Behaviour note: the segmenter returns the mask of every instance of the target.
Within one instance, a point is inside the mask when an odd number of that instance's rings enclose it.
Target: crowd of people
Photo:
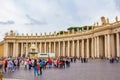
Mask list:
[[[18,58],[13,58],[15,59],[11,58],[1,58],[0,61],[0,71],[5,73],[10,72],[14,72],[17,67],[19,70],[20,64],[20,59]]]
[[[63,68],[68,68],[70,67],[70,63],[72,62],[76,62],[76,57],[69,57],[71,58],[67,57],[61,57],[54,59],[56,58],[33,58],[35,59],[31,58],[23,58],[20,57],[16,58],[1,58],[0,61],[0,70],[1,72],[7,74],[5,73],[13,72],[17,69],[20,69],[20,65],[23,66],[24,66],[24,70],[29,70],[33,69],[34,70],[34,74],[35,76],[42,75],[42,71],[43,69],[52,68],[58,68],[63,69],[61,68],[65,69]]]
[[[29,70],[33,69],[34,73],[34,76],[37,76],[42,75],[42,71],[46,69],[54,68],[58,68],[63,69],[68,68],[70,67],[70,63],[74,63],[78,60],[77,59],[80,61],[82,62],[80,63],[87,63],[88,61],[88,59],[86,58],[78,58],[74,56],[75,57],[62,57],[64,56],[54,59],[56,58],[33,58],[35,59],[31,58],[20,58],[22,57],[14,58],[1,58],[0,61],[0,70],[1,72],[7,74],[5,73],[13,72],[17,69],[20,69],[20,65],[22,65],[24,68],[24,70]],[[109,59],[110,61],[110,63],[119,62],[119,57],[114,57],[113,59],[113,57]]]
[[[54,59],[50,58],[46,59],[42,58],[32,59],[28,58],[30,59],[24,59],[24,69],[27,70],[31,70],[33,67],[34,71],[34,75],[37,76],[42,75],[42,71],[43,69],[46,70],[44,69],[57,68],[61,68],[59,69],[64,68],[69,68],[70,67],[71,59],[68,57],[59,57],[61,58]],[[74,57],[73,59],[75,59]]]

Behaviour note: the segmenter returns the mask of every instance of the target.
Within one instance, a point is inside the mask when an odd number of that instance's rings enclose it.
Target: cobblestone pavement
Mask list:
[[[80,63],[79,61],[76,63],[72,63],[70,68],[62,69],[49,69],[43,70],[43,74],[44,75],[35,77],[33,73],[33,70],[29,71],[30,70],[24,70],[22,67],[20,70],[16,70],[15,72],[4,74],[4,76],[2,77],[7,78],[12,78],[10,79],[5,79],[8,80],[16,79],[31,80],[120,80],[120,63],[109,64],[111,63],[98,60],[96,61],[97,60],[93,61],[94,60],[90,61],[87,63]]]

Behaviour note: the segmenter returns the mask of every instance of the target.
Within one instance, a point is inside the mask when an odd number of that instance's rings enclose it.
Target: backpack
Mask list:
[[[43,65],[41,61],[39,64],[40,64],[40,67],[44,66]]]

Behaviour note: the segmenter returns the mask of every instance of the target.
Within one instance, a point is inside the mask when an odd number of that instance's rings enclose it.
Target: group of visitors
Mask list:
[[[27,58],[23,60],[24,68],[25,70],[29,70],[33,69],[34,71],[34,75],[37,76],[42,75],[42,69],[53,68],[65,68],[66,66],[66,68],[70,67],[70,58],[66,57],[61,57],[57,59],[53,59],[49,58],[48,59],[40,58],[33,59]]]
[[[53,68],[64,69],[64,68],[68,68],[70,67],[70,63],[75,63],[77,59],[81,61],[81,63],[87,63],[88,61],[88,59],[86,58],[77,58],[76,56],[72,57],[66,57],[68,56],[64,57],[62,56],[58,58],[34,58],[36,59],[31,58],[27,57],[29,58],[1,58],[0,61],[0,70],[3,74],[4,73],[14,72],[15,70],[20,68],[20,64],[21,65],[23,66],[24,64],[24,70],[29,70],[33,69],[34,71],[34,76],[37,76],[42,75],[42,70]],[[119,57],[112,57],[109,59],[110,63],[119,62],[120,57],[119,59]]]
[[[118,62],[116,63],[118,63],[120,59],[120,57],[114,56],[116,57],[112,57],[109,59],[110,63]]]
[[[13,58],[3,58],[1,59],[0,60],[0,71],[3,73],[14,72],[17,67],[19,70],[20,65],[20,61],[19,58],[11,59]]]
[[[0,61],[0,70],[1,72],[6,74],[7,73],[14,72],[15,70],[20,68],[20,64],[22,67],[24,64],[24,70],[29,70],[33,69],[34,70],[34,74],[35,76],[42,75],[42,69],[53,68],[66,68],[70,67],[70,65],[71,59],[68,57],[61,57],[59,58],[54,59],[52,58],[44,58],[46,59],[42,58],[35,58],[37,59],[29,58],[1,58]],[[75,59],[74,62],[76,61]]]

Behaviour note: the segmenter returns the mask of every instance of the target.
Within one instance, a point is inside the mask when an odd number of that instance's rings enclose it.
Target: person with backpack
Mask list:
[[[33,65],[34,71],[34,76],[36,76],[37,78],[38,72],[37,61],[35,58],[34,61]]]
[[[48,67],[51,68],[52,66],[52,61],[49,57],[47,63],[48,61]]]
[[[40,75],[42,75],[42,68],[43,66],[41,58],[39,61],[40,69]]]

